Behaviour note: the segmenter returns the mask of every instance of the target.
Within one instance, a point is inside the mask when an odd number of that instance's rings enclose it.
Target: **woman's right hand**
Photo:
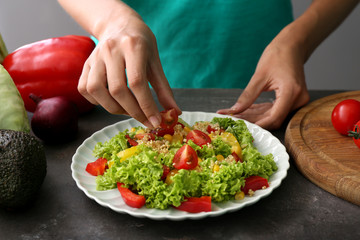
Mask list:
[[[73,6],[74,2],[68,0],[58,0],[78,21],[82,25],[100,41],[85,63],[78,85],[79,92],[93,104],[100,104],[109,112],[115,114],[128,114],[148,127],[158,127],[162,119],[150,89],[149,82],[153,88],[161,105],[166,109],[175,108],[180,115],[181,112],[174,99],[171,89],[163,71],[154,34],[135,11],[122,2],[109,0],[103,1],[91,0],[81,1],[74,1],[79,6]]]
[[[160,103],[165,109],[172,108],[176,108],[181,113],[174,100],[171,89],[165,76],[161,65],[155,37],[148,27],[137,14],[132,14],[122,21],[122,26],[116,27],[112,26],[106,29],[100,37],[98,44],[84,65],[83,71],[78,84],[78,89],[81,94],[93,104],[100,104],[109,112],[115,114],[127,114],[133,117],[148,127],[158,127],[161,120],[160,114],[153,97],[148,82],[152,85],[158,97]]]

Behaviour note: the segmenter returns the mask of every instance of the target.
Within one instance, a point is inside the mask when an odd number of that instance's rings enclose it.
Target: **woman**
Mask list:
[[[232,108],[219,110],[218,113],[228,114],[248,120],[268,129],[279,128],[289,112],[306,104],[309,100],[304,74],[304,64],[318,45],[339,25],[357,4],[360,0],[314,0],[307,10],[296,20],[292,21],[290,0],[230,0],[226,1],[156,0],[149,1],[133,0],[124,1],[110,0],[59,0],[60,3],[81,26],[98,39],[99,43],[85,64],[79,82],[78,89],[90,102],[101,105],[108,111],[115,114],[128,114],[149,127],[158,127],[160,122],[160,115],[150,90],[149,82],[153,88],[161,105],[166,109],[174,108],[181,112],[174,99],[170,87],[226,87],[245,88]],[[275,91],[276,101],[269,103],[253,104],[262,91]]]

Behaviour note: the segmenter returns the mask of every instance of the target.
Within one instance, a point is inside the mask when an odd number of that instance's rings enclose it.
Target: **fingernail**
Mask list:
[[[232,111],[237,111],[235,110],[239,109],[240,105],[239,103],[236,103],[230,108]]]
[[[153,126],[155,128],[159,127],[161,120],[160,122],[160,117],[156,116],[151,116],[149,119],[149,120]]]

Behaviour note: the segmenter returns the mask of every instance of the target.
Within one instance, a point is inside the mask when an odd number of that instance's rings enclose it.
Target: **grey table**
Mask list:
[[[79,124],[80,129],[78,138],[72,142],[61,145],[45,145],[48,165],[48,172],[37,199],[29,209],[18,212],[10,212],[0,209],[0,239],[138,239],[180,239],[184,240],[201,239],[360,239],[360,207],[338,198],[318,187],[305,178],[298,170],[291,159],[288,175],[281,185],[269,196],[252,205],[231,213],[199,220],[171,221],[158,221],[145,218],[136,218],[125,214],[121,214],[101,206],[86,196],[82,191],[78,189],[71,175],[70,165],[72,157],[79,145],[94,132],[106,126],[128,118],[124,116],[112,116],[100,107],[96,107],[93,111],[81,117]],[[177,101],[183,111],[199,111],[214,112],[218,109],[231,106],[238,97],[240,90],[210,89],[175,89],[174,93]],[[330,91],[311,91],[311,101],[335,93]],[[283,142],[286,125],[291,116],[286,120],[281,129],[272,133]],[[258,101],[263,101],[274,96],[270,94],[263,94]]]

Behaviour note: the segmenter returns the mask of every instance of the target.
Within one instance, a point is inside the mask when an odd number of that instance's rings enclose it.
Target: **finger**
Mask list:
[[[218,110],[217,113],[222,114],[226,114],[230,115],[240,113],[242,112],[251,106],[255,101],[261,93],[264,88],[265,81],[262,81],[254,75],[251,80],[247,86],[241,94],[237,101],[231,108]]]
[[[173,93],[169,84],[166,78],[162,67],[160,61],[159,57],[157,57],[157,60],[152,62],[151,65],[151,69],[150,78],[149,80],[157,96],[160,103],[163,107],[165,109],[172,109],[172,108],[176,109],[176,110],[179,116],[182,112],[181,110],[178,106],[175,100]]]
[[[84,97],[91,103],[95,105],[98,105],[98,102],[88,93],[87,88],[87,82],[89,71],[90,71],[90,67],[87,60],[85,63],[80,77],[79,80],[77,88],[80,94]]]
[[[118,104],[122,106],[125,111],[131,116],[148,127],[153,127],[151,123],[150,123],[141,109],[135,97],[128,87],[127,82],[125,71],[125,65],[131,66],[131,63],[126,63],[125,57],[122,51],[117,51],[117,49],[113,41],[108,41],[104,43],[104,49],[103,54],[107,72],[109,89],[111,96],[115,99]]]
[[[265,103],[253,104],[253,105],[241,113],[232,115],[232,116],[246,120],[250,122],[254,123],[262,119],[268,115],[273,105],[273,103],[267,102]]]
[[[99,59],[96,63],[92,65],[88,75],[87,86],[87,92],[101,105],[109,112],[113,114],[123,114],[125,111],[115,100],[110,94],[107,88],[107,79],[104,62],[99,58]]]
[[[138,111],[140,111],[144,113],[146,117],[151,123],[153,127],[158,127],[161,121],[161,117],[158,109],[154,99],[151,92],[148,82],[147,73],[147,64],[148,60],[147,51],[141,48],[136,50],[136,54],[129,54],[126,58],[127,73],[129,86],[135,97],[140,108]]]
[[[269,115],[263,118],[256,122],[255,123],[260,126],[267,129],[271,130],[279,128],[283,122],[290,111],[292,107],[294,100],[294,96],[293,91],[289,90],[286,87],[280,90],[279,89],[276,99]]]

